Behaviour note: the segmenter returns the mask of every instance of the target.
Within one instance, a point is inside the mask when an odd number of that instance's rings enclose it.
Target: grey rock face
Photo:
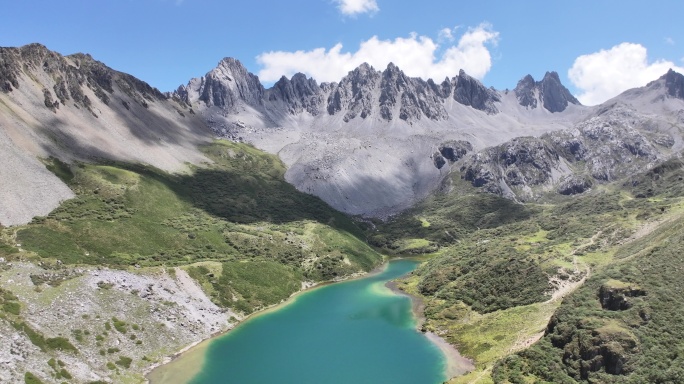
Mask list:
[[[319,115],[321,104],[323,100],[323,92],[314,79],[308,78],[303,73],[297,73],[289,80],[284,76],[270,89],[266,91],[267,97],[269,101],[274,101],[281,100],[287,107],[289,112],[294,115],[306,111],[314,116]]]
[[[447,78],[440,84],[436,84],[432,79],[427,79],[427,85],[435,95],[442,99],[447,99],[451,94],[453,90],[453,85],[451,81]]]
[[[390,121],[392,118],[392,111],[399,100],[400,101],[399,118],[409,122],[420,120],[423,115],[433,120],[441,120],[447,118],[447,114],[438,93],[425,82],[421,79],[409,78],[391,62],[382,75],[382,80],[380,86],[380,113],[383,119]]]
[[[471,106],[476,109],[492,114],[496,114],[498,110],[493,103],[500,101],[498,94],[494,91],[485,87],[483,84],[476,79],[468,75],[462,70],[460,70],[454,92],[454,100],[464,105]]]
[[[93,59],[90,55],[79,53],[64,57],[40,44],[30,44],[19,48],[0,48],[0,90],[7,93],[20,86],[19,79],[22,73],[33,73],[41,71],[48,75],[55,84],[50,89],[43,89],[46,107],[52,110],[58,109],[60,104],[65,105],[67,101],[71,101],[97,115],[91,108],[93,103],[84,91],[89,88],[105,105],[109,104],[115,83],[120,90],[144,107],[148,108],[148,103],[166,99],[165,95],[148,84],[130,75],[113,70],[101,62]],[[53,91],[57,100],[51,101]],[[48,107],[48,100],[52,102]]]
[[[371,115],[374,109],[378,107],[380,118],[389,121],[397,118],[409,122],[420,120],[424,116],[434,120],[446,119],[448,115],[443,105],[443,101],[425,81],[409,77],[391,62],[382,74],[366,64],[361,66],[352,72],[333,88],[328,99],[327,113],[333,115],[346,109],[344,121],[347,122],[358,116],[364,119]],[[379,97],[375,100],[374,95],[379,93]]]
[[[541,91],[543,107],[551,112],[560,112],[566,109],[569,103],[576,104],[580,104],[578,100],[561,84],[558,74],[555,72],[547,72],[541,82]]]
[[[237,60],[232,58],[224,58],[217,67],[208,73],[203,77],[197,80],[199,83],[197,87],[197,91],[199,95],[198,99],[204,102],[209,106],[216,106],[228,110],[232,110],[241,100],[249,105],[258,105],[262,104],[265,90],[259,81],[258,77],[247,71],[245,67]]]
[[[670,96],[682,99],[684,99],[684,75],[677,73],[671,69],[661,78],[664,78],[666,87],[667,87],[667,92]]]
[[[458,140],[454,141],[451,141],[444,143],[439,146],[439,151],[441,155],[452,163],[456,162],[473,150],[473,148],[470,142],[462,140]]]
[[[588,190],[592,187],[593,183],[591,179],[589,178],[573,174],[563,179],[559,184],[557,190],[558,193],[564,195],[571,195],[580,194]]]
[[[535,94],[535,90],[537,90],[537,84],[531,75],[529,74],[520,80],[514,90],[517,99],[520,105],[533,109],[537,107],[537,97]]]
[[[545,134],[538,138],[517,138],[498,146],[485,149],[465,159],[460,169],[462,178],[487,191],[521,199],[535,198],[545,192],[554,189],[560,194],[567,195],[582,193],[592,187],[595,183],[608,182],[640,172],[653,166],[667,157],[669,149],[668,144],[674,145],[674,139],[665,133],[645,131],[644,126],[649,127],[650,116],[640,114],[622,105],[614,104],[598,110],[598,115],[578,124],[575,128]]]
[[[447,162],[445,158],[439,153],[441,152],[435,152],[433,155],[433,160],[434,164],[437,169],[441,169]]]
[[[365,63],[352,71],[335,86],[333,88],[327,102],[327,110],[330,115],[346,110],[343,121],[347,122],[358,116],[364,119],[370,115],[373,109],[373,90],[379,82],[381,77],[381,73]]]
[[[580,105],[579,101],[562,85],[559,77],[556,72],[547,72],[541,82],[535,82],[531,75],[528,75],[519,81],[514,91],[520,105],[534,110],[538,105],[538,99],[544,108],[551,112],[561,112],[565,110],[569,104]]]
[[[521,198],[532,198],[526,190],[531,187],[548,184],[552,181],[554,170],[560,168],[560,157],[555,149],[546,142],[538,138],[523,137],[514,139],[499,146],[489,148],[466,160],[461,168],[462,178],[472,183],[474,187],[487,186],[486,191],[501,194],[505,194],[501,187],[501,182],[517,192],[516,197]]]

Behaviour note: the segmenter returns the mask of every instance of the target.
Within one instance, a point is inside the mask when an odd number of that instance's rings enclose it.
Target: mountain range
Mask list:
[[[388,256],[425,255],[429,260],[397,286],[424,300],[425,323],[419,328],[438,334],[475,361],[476,371],[462,381],[485,377],[501,383],[524,380],[614,382],[629,376],[633,382],[675,382],[680,372],[657,364],[678,368],[679,356],[662,347],[684,339],[679,320],[680,237],[684,219],[681,208],[684,140],[684,76],[671,70],[641,88],[631,89],[597,106],[583,106],[562,84],[557,73],[548,71],[540,81],[527,74],[511,89],[491,89],[461,70],[440,82],[409,77],[393,63],[381,70],[364,63],[336,82],[321,83],[300,73],[267,88],[236,59],[224,58],[209,72],[165,93],[132,76],[110,68],[86,54],[61,55],[39,44],[0,49],[0,335],[12,342],[0,344],[0,381],[55,382],[75,376],[77,381],[139,380],[144,372],[184,346],[231,328],[248,314],[280,302],[311,285],[368,273]]]
[[[134,77],[116,71],[84,54],[63,56],[37,44],[16,48],[3,48],[0,81],[2,88],[3,162],[16,165],[4,169],[2,179],[15,181],[3,184],[0,222],[8,225],[25,222],[54,208],[58,202],[72,196],[62,183],[42,167],[38,158],[56,157],[68,161],[100,158],[143,162],[167,170],[182,170],[184,162],[197,164],[207,160],[195,147],[217,136],[250,143],[268,152],[278,154],[288,167],[286,179],[301,190],[318,196],[344,213],[374,217],[387,217],[409,207],[438,187],[450,169],[463,173],[463,178],[489,191],[526,201],[552,190],[568,193],[581,192],[594,183],[611,180],[643,166],[651,166],[682,148],[676,125],[682,122],[682,76],[672,71],[645,87],[629,91],[597,107],[583,107],[560,82],[558,75],[549,71],[540,82],[527,75],[511,90],[492,90],[462,71],[441,83],[409,77],[391,63],[382,72],[364,63],[336,83],[320,83],[302,74],[282,78],[267,90],[239,61],[229,58],[221,60],[216,68],[165,95]],[[533,152],[543,156],[539,164],[526,163],[525,153]],[[607,152],[606,145],[611,147],[610,159],[597,159],[594,154]],[[443,167],[458,162],[458,167]]]

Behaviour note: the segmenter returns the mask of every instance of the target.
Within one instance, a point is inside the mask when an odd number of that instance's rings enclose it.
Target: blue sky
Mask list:
[[[410,76],[434,77],[455,76],[461,67],[487,85],[500,89],[513,88],[519,79],[528,73],[539,80],[548,69],[557,71],[566,85],[587,104],[599,103],[627,88],[641,85],[661,75],[671,66],[680,71],[684,65],[684,27],[681,22],[684,6],[682,0],[640,1],[627,0],[575,1],[488,1],[434,0],[412,1],[386,0],[261,0],[239,1],[197,0],[124,0],[14,1],[2,0],[2,21],[0,25],[0,46],[17,46],[37,41],[63,54],[85,52],[115,69],[129,73],[166,92],[210,70],[224,57],[236,57],[268,86],[280,76],[301,71],[320,80],[336,80],[363,61],[369,61],[378,69],[383,69],[391,59]]]

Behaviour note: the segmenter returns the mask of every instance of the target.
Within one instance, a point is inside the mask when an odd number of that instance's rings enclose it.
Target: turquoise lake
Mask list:
[[[254,317],[212,342],[207,349],[205,363],[200,374],[190,382],[198,384],[227,383],[289,383],[296,384],[317,383],[389,383],[432,384],[445,382],[445,358],[441,351],[421,333],[415,330],[416,323],[411,310],[411,300],[407,297],[394,294],[384,284],[415,269],[418,263],[410,260],[391,261],[383,272],[366,278],[329,285],[300,294],[291,303],[276,310]]]

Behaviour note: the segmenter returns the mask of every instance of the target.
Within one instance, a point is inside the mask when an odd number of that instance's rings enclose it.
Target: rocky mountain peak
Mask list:
[[[300,113],[306,111],[315,116],[320,113],[319,106],[322,100],[322,90],[313,78],[307,78],[303,73],[297,73],[290,79],[284,76],[270,89],[266,91],[268,100],[273,102],[279,100],[283,102],[288,107],[288,111],[292,114]]]
[[[380,80],[382,74],[367,63],[364,63],[349,73],[332,89],[327,102],[327,110],[330,116],[345,109],[347,110],[344,116],[345,123],[358,116],[364,119],[370,115],[373,108],[373,95],[372,91]]]
[[[464,105],[472,107],[479,110],[487,112],[489,114],[494,114],[498,113],[498,109],[495,107],[494,102],[501,101],[496,91],[485,87],[480,81],[466,74],[464,70],[460,69],[454,92],[454,100]]]
[[[561,112],[565,110],[570,103],[580,105],[579,101],[562,84],[560,78],[556,71],[547,72],[542,80],[538,82],[529,74],[519,81],[514,91],[519,104],[530,109],[535,109],[538,105],[539,101],[544,108],[551,112]]]
[[[217,66],[201,78],[191,80],[187,87],[198,92],[198,99],[204,102],[209,106],[214,106],[229,110],[233,110],[241,100],[250,105],[261,105],[265,90],[257,76],[251,73],[244,67],[240,61],[233,58],[226,57],[219,62]]]
[[[565,110],[569,103],[580,105],[579,101],[571,94],[567,88],[563,86],[557,72],[553,71],[551,72],[547,72],[541,82],[541,95],[544,108],[552,112],[561,112]]]
[[[534,110],[537,106],[537,95],[534,93],[537,89],[537,84],[532,76],[529,74],[522,79],[518,82],[514,90],[517,99],[520,105]]]
[[[664,79],[668,94],[673,97],[684,99],[684,75],[681,74],[669,68],[669,71],[661,78]]]
[[[390,63],[382,74],[379,102],[380,106],[380,114],[383,119],[390,121],[396,112],[396,106],[399,106],[399,118],[405,121],[410,122],[420,120],[424,115],[431,119],[436,120],[446,119],[448,115],[442,103],[443,99],[439,92],[435,92],[437,88],[421,79],[408,77],[394,64]]]

